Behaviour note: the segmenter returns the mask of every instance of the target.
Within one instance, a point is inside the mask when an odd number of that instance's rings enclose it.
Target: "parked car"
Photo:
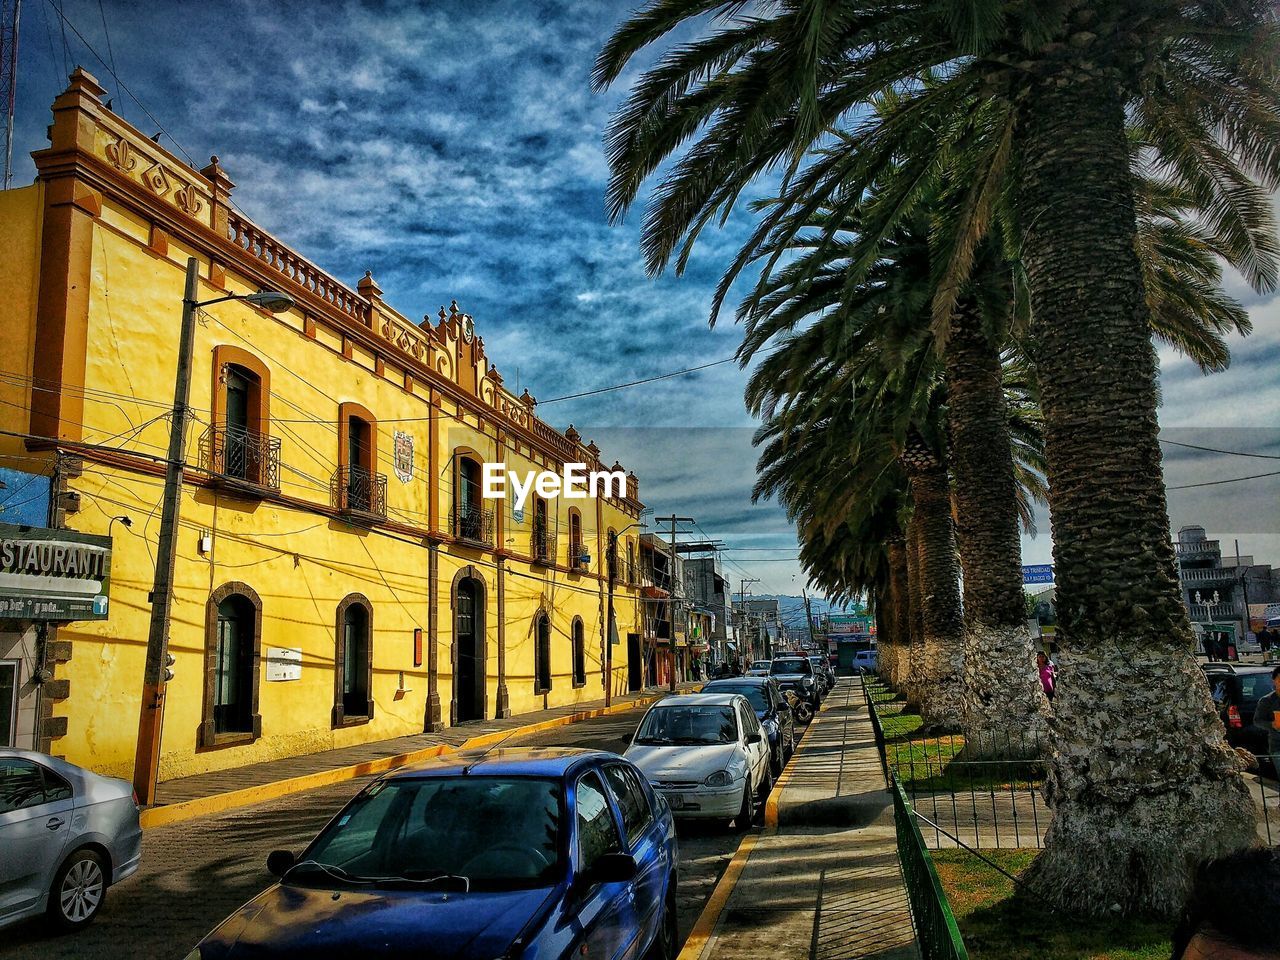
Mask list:
[[[824,688],[823,697],[835,687],[835,675],[825,656],[812,655],[808,657],[813,666],[817,677]]]
[[[771,664],[771,660],[758,660],[752,662],[747,672],[746,676],[768,676]]]
[[[771,677],[749,676],[736,680],[730,679],[713,681],[702,688],[702,693],[739,694],[746,697],[768,738],[770,749],[771,773],[776,780],[794,752],[795,742],[795,719],[775,680]]]
[[[768,743],[754,711],[743,695],[714,693],[667,697],[649,708],[625,754],[645,775],[651,784],[664,796],[676,817],[732,821],[739,830],[746,831],[752,821],[756,799],[764,800],[772,786]]]
[[[1209,683],[1210,691],[1224,726],[1228,743],[1246,748],[1261,758],[1264,765],[1268,763],[1268,735],[1266,731],[1253,726],[1253,719],[1259,699],[1274,689],[1271,674],[1274,667],[1258,665],[1254,666],[1222,662],[1210,662],[1202,665]]]
[[[43,912],[55,926],[72,931],[90,924],[105,902],[107,888],[137,872],[141,857],[141,832],[138,809],[131,785],[122,780],[104,777],[60,759],[32,751],[0,748],[0,928]]]
[[[878,651],[875,649],[855,650],[853,660],[853,670],[863,673],[874,673],[878,668]]]
[[[796,655],[776,658],[771,663],[771,676],[776,680],[783,691],[792,690],[815,711],[820,703],[821,695],[812,664],[806,657]]]
[[[490,752],[470,751],[387,773],[359,792],[299,855],[275,850],[266,863],[279,881],[238,910],[199,943],[186,960],[231,960],[242,956],[284,958],[416,958],[428,955],[470,960],[527,957],[549,958],[675,956],[677,840],[670,810],[632,764],[611,753],[569,749],[506,749]]]

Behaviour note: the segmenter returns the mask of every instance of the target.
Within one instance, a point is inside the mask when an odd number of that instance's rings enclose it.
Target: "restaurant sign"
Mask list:
[[[0,523],[0,618],[43,621],[103,620],[107,619],[111,553],[111,538],[76,532]]]

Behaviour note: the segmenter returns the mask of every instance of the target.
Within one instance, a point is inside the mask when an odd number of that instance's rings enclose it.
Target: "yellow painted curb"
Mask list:
[[[749,833],[743,839],[712,893],[678,955],[677,960],[699,960],[715,930],[721,915],[745,867],[760,834]]]
[[[807,738],[819,722],[820,711],[815,713],[800,740],[796,744],[791,760],[786,766],[766,801],[764,812],[764,827],[766,833],[776,833],[778,826],[778,806],[781,795],[790,779],[795,768],[795,759]]]
[[[497,731],[472,738],[457,747],[439,744],[416,751],[377,759],[182,802],[140,810],[140,824],[144,829],[164,826],[273,800],[281,797],[367,776],[456,752],[490,746],[517,735],[526,735],[649,705],[667,694],[630,700],[604,707],[581,711],[503,731]]]

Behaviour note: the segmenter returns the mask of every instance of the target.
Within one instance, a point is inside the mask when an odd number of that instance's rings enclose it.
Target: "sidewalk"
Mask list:
[[[893,812],[859,678],[841,678],[811,725],[766,808],[766,832],[747,836],[681,954],[681,960],[764,958],[771,960],[832,960],[848,958],[883,960],[919,960],[908,903],[898,858]]]
[[[380,772],[461,749],[489,746],[517,733],[529,733],[647,705],[669,693],[665,688],[651,688],[614,697],[611,706],[606,709],[603,698],[500,719],[470,722],[431,733],[418,734],[252,764],[165,781],[157,786],[157,805],[142,812],[143,827],[160,826]],[[679,689],[696,689],[701,683],[681,684]]]

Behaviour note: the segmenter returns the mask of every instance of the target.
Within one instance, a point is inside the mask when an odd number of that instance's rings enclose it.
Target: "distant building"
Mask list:
[[[695,646],[695,653],[705,653],[709,655],[713,664],[721,663],[731,655],[730,645],[736,643],[733,632],[732,589],[726,578],[721,574],[718,556],[686,557],[684,564],[686,595],[701,608],[712,614],[713,620],[704,643],[707,649],[701,651]]]
[[[1176,545],[1179,579],[1184,601],[1192,623],[1202,627],[1231,625],[1238,637],[1243,637],[1246,628],[1247,605],[1264,604],[1280,600],[1280,570],[1273,569],[1269,564],[1256,564],[1252,556],[1223,556],[1220,541],[1207,539],[1205,529],[1197,525],[1187,525],[1179,530]]]

